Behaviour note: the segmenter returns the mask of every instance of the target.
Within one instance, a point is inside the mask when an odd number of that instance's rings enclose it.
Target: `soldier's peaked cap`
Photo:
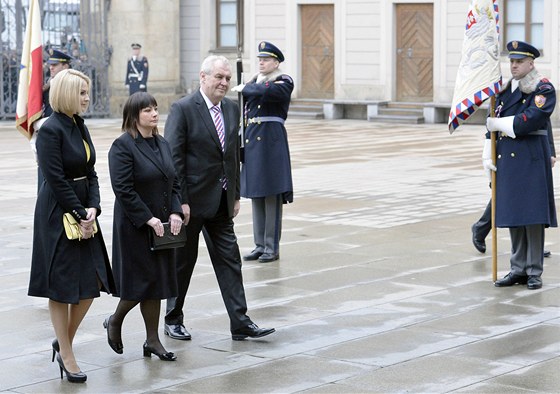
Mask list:
[[[528,57],[535,59],[540,56],[540,52],[536,48],[529,44],[521,41],[512,41],[507,44],[507,49],[509,53],[508,57],[512,59],[520,59]]]
[[[50,49],[49,52],[49,57],[47,61],[48,64],[69,63],[73,60],[73,58],[67,54],[61,51],[54,49]]]
[[[258,48],[258,57],[271,57],[276,58],[279,62],[283,62],[284,60],[284,56],[282,52],[276,46],[269,42],[263,41],[259,43]]]

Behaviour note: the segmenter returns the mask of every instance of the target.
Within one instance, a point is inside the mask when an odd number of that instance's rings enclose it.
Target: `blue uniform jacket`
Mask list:
[[[244,140],[244,153],[245,157],[241,173],[241,196],[248,198],[257,198],[274,195],[282,194],[284,202],[293,202],[293,188],[290,157],[287,133],[283,124],[275,121],[269,122],[259,122],[258,117],[277,117],[285,120],[289,109],[290,99],[294,86],[292,78],[285,74],[279,74],[263,82],[257,83],[253,80],[244,87],[243,94],[245,105],[245,119],[246,125]],[[250,119],[256,120],[253,124]]]
[[[130,57],[127,62],[127,68],[125,80],[125,85],[129,85],[129,93],[132,94],[139,91],[147,91],[147,86],[149,71],[148,58],[141,56],[134,60]]]
[[[548,79],[536,78],[530,89],[519,87],[512,93],[510,83],[496,98],[496,111],[500,117],[514,116],[513,128],[517,138],[513,139],[499,133],[497,138],[496,183],[496,227],[513,227],[536,224],[557,227],[557,220],[554,199],[550,145],[546,131],[550,124],[550,117],[555,107],[556,101],[555,89]],[[530,74],[524,78],[535,76],[537,71],[533,71],[534,75]]]

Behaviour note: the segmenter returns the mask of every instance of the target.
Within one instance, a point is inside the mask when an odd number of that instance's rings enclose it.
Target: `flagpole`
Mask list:
[[[496,95],[501,90],[502,78],[500,70],[499,41],[499,22],[498,0],[470,0],[469,11],[468,11],[461,59],[455,83],[455,88],[448,123],[449,132],[452,133],[477,110],[481,107],[484,101],[490,98],[490,116],[495,117]],[[492,271],[494,283],[497,279],[497,233],[495,221],[496,201],[496,172],[491,170],[491,221],[492,243]],[[491,131],[491,160],[496,166],[496,133]],[[480,55],[471,56],[474,52]],[[481,48],[487,49],[483,52]]]
[[[496,171],[491,171],[491,217],[492,249],[492,279],[495,283],[497,279],[497,230],[495,221],[496,205]],[[496,166],[496,132],[490,132],[491,136],[491,156],[493,165]],[[490,105],[490,117],[495,117],[495,110],[494,112],[496,97],[492,95]]]
[[[243,19],[243,2],[239,0],[236,3],[236,33],[237,55],[237,84],[239,85],[244,83],[243,68],[243,34],[242,29],[244,28]],[[240,115],[239,121],[240,125],[239,135],[240,141],[240,162],[244,162],[245,135],[244,114],[244,108],[242,92],[238,92],[238,103]]]

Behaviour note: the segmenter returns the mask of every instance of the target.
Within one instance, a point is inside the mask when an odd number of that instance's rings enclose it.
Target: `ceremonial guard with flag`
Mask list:
[[[550,118],[556,103],[555,89],[549,81],[538,74],[533,62],[541,53],[531,45],[520,41],[511,41],[507,46],[513,79],[502,89],[499,52],[499,16],[497,0],[471,0],[467,20],[461,58],[448,125],[450,134],[473,114],[487,99],[491,98],[486,137],[482,157],[484,166],[491,178],[492,194],[493,281],[497,287],[525,284],[530,290],[542,287],[544,240],[544,227],[557,226],[553,190],[551,164],[551,149],[547,130],[551,127]],[[509,228],[512,242],[511,271],[503,279],[497,280],[497,227]]]
[[[495,117],[489,117],[486,124],[488,131],[485,147],[489,144],[491,132],[498,132],[496,148],[497,158],[495,165],[491,163],[490,148],[485,148],[483,158],[484,168],[496,172],[496,207],[495,220],[496,226],[509,228],[512,246],[512,251],[510,260],[511,270],[505,277],[495,282],[495,286],[499,287],[526,284],[529,290],[542,288],[542,280],[544,249],[544,229],[549,226],[556,227],[557,221],[554,198],[550,146],[548,136],[551,116],[556,104],[555,88],[550,81],[539,74],[534,65],[534,60],[540,56],[539,50],[529,44],[518,40],[507,43],[512,78],[497,96],[494,109]]]

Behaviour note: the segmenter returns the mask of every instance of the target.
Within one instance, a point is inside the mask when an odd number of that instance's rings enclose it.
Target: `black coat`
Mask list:
[[[77,221],[87,216],[86,208],[92,207],[97,208],[98,216],[101,212],[98,179],[94,167],[96,159],[94,147],[89,132],[80,117],[74,115],[74,120],[66,115],[54,112],[42,126],[36,142],[39,165],[44,175],[45,180],[40,187],[35,208],[33,242],[29,295],[49,298],[59,302],[76,304],[82,299],[89,299],[99,296],[98,278],[104,290],[110,292],[114,291],[114,282],[101,230],[92,238],[85,240],[68,240],[63,229],[62,218],[64,213],[71,213]],[[90,150],[90,160],[86,159],[84,140],[88,143]],[[73,180],[85,176],[86,179]]]
[[[547,132],[550,127],[550,117],[556,105],[556,96],[554,87],[546,78],[535,82],[532,92],[522,92],[520,88],[511,93],[510,83],[497,97],[496,102],[500,117],[515,116],[513,126],[516,139],[500,135],[497,140],[496,205],[496,226],[501,227],[513,227],[536,224],[557,227],[557,219],[554,198],[552,172],[550,159],[553,154]],[[539,130],[542,135],[534,135]]]
[[[146,140],[140,135],[134,139],[129,133],[125,133],[113,142],[109,152],[109,167],[112,187],[115,194],[112,259],[117,288],[117,295],[126,300],[166,299],[177,295],[176,267],[172,250],[149,251],[149,233],[154,230],[145,223],[154,216],[164,222],[169,221],[170,214],[175,213],[183,216],[180,203],[179,188],[168,143],[160,136],[154,136],[155,142],[161,154],[155,152]]]
[[[192,216],[208,219],[214,217],[218,211],[222,194],[222,177],[227,177],[227,201],[229,217],[233,217],[233,208],[235,200],[240,200],[239,187],[239,111],[238,106],[232,101],[226,98],[222,99],[221,103],[224,120],[225,142],[225,149],[223,153],[212,117],[200,90],[190,95],[181,99],[172,105],[165,125],[165,138],[169,141],[172,151],[174,161],[181,188],[181,204],[189,204]]]
[[[244,160],[241,173],[241,196],[248,198],[256,198],[282,194],[284,202],[293,202],[293,187],[290,156],[287,133],[283,124],[279,122],[258,122],[249,123],[245,130]],[[294,85],[291,77],[285,74],[280,74],[263,83],[256,83],[254,79],[244,87],[243,92],[246,120],[261,117],[277,117],[285,120],[288,113],[291,95]]]

